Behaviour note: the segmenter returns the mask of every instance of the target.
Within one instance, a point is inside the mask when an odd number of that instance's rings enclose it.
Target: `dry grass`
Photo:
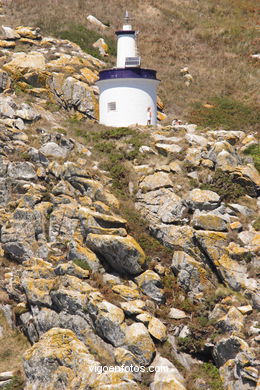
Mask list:
[[[24,378],[22,364],[22,356],[26,349],[30,348],[30,345],[25,336],[16,329],[14,330],[10,328],[6,321],[2,311],[0,311],[0,326],[3,327],[3,332],[4,336],[0,341],[0,372],[11,371],[15,371],[15,382],[12,388],[17,389],[22,389],[22,383]]]
[[[134,26],[141,31],[139,38],[139,47],[143,62],[143,66],[157,69],[159,77],[162,81],[160,88],[160,94],[166,104],[166,110],[174,116],[188,117],[192,103],[196,101],[203,103],[207,102],[212,96],[228,96],[235,100],[250,104],[254,106],[259,104],[259,61],[251,59],[250,54],[260,52],[260,41],[257,35],[257,15],[259,11],[256,6],[255,0],[214,0],[166,0],[162,2],[155,0],[148,0],[144,2],[134,1],[127,3],[130,13],[135,17]],[[53,1],[29,0],[18,0],[13,3],[11,20],[13,24],[39,25],[45,34],[55,34],[58,28],[61,32],[71,23],[84,26],[93,30],[93,26],[85,19],[88,14],[93,14],[105,23],[109,23],[111,27],[103,31],[99,31],[100,35],[111,38],[114,36],[114,30],[120,27],[122,16],[126,7],[126,2],[115,0],[100,1],[92,0],[85,1],[81,0],[70,1],[66,0]],[[184,66],[188,66],[194,80],[190,87],[185,86],[179,70]]]

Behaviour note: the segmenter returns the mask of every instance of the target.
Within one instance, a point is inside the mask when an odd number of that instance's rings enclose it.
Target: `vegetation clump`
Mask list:
[[[257,170],[260,172],[260,144],[252,144],[254,145],[250,145],[244,152],[244,154],[251,156],[253,158],[254,164]]]
[[[78,258],[74,259],[73,258],[73,263],[81,268],[85,270],[91,271],[91,269],[89,265],[85,261]]]
[[[65,27],[67,28],[56,32],[56,36],[62,39],[69,40],[79,45],[83,51],[97,58],[104,59],[100,54],[98,49],[93,48],[92,44],[100,38],[100,34],[83,26],[84,25],[71,23]],[[109,55],[116,55],[115,44],[111,39],[105,38],[109,48]]]
[[[210,183],[205,184],[201,185],[201,189],[206,190],[210,190],[215,192],[222,197],[223,200],[231,202],[231,201],[235,201],[240,197],[246,195],[246,189],[239,184],[233,181],[233,178],[231,174],[221,171],[223,170],[217,169],[214,174],[212,178],[212,182]]]
[[[260,108],[249,105],[225,96],[217,96],[209,99],[207,105],[200,102],[194,103],[193,108],[190,112],[189,119],[192,123],[195,123],[205,127],[216,128],[224,127],[224,129],[231,130],[241,129],[256,128],[260,122]]]
[[[195,380],[199,378],[205,382],[210,390],[222,390],[224,389],[223,384],[221,380],[219,372],[216,366],[210,362],[206,362],[196,366],[191,372],[188,378],[188,382],[187,386],[188,390],[197,390],[197,389],[194,385]]]
[[[260,231],[260,217],[259,217],[254,221],[253,226],[253,227],[256,231]]]

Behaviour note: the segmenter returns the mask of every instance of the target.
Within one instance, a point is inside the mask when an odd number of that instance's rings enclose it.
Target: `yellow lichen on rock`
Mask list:
[[[86,67],[81,69],[80,70],[80,71],[83,77],[83,81],[87,81],[89,85],[90,84],[93,84],[98,78],[98,77],[93,71]]]

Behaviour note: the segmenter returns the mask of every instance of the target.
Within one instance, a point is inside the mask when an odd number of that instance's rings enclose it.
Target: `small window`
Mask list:
[[[109,102],[108,105],[108,111],[116,111],[116,102]]]

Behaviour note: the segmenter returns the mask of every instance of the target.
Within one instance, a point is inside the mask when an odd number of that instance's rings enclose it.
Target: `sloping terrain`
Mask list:
[[[94,84],[98,72],[105,64],[68,40],[44,37],[38,28],[20,27],[5,30],[1,41],[0,102],[0,209],[1,243],[0,284],[1,288],[0,345],[0,386],[6,389],[45,390],[59,389],[128,390],[136,389],[213,390],[256,390],[259,384],[259,238],[259,148],[255,134],[247,129],[217,130],[192,124],[169,126],[126,128],[105,128],[96,122],[98,93]]]
[[[114,31],[120,27],[126,6],[134,19],[133,24],[140,32],[138,42],[144,66],[156,69],[161,80],[160,95],[166,106],[166,110],[170,115],[170,119],[177,118],[215,127],[247,129],[259,129],[259,103],[260,76],[259,59],[250,56],[260,52],[259,29],[259,7],[255,0],[222,0],[217,2],[213,0],[168,0],[161,2],[153,0],[124,2],[111,0],[105,2],[90,0],[86,1],[48,0],[44,2],[37,0],[11,1],[8,23],[33,25],[41,27],[44,33],[75,40],[88,50],[93,50],[88,43],[96,40],[99,34],[109,41],[111,48],[115,42]],[[90,13],[110,26],[106,29],[97,31],[86,19]],[[193,79],[189,86],[185,85],[185,78],[180,70],[187,66]],[[209,102],[217,108],[213,120],[211,110],[201,106]],[[232,110],[232,116],[225,117],[228,110]],[[88,31],[83,36],[83,29]]]

